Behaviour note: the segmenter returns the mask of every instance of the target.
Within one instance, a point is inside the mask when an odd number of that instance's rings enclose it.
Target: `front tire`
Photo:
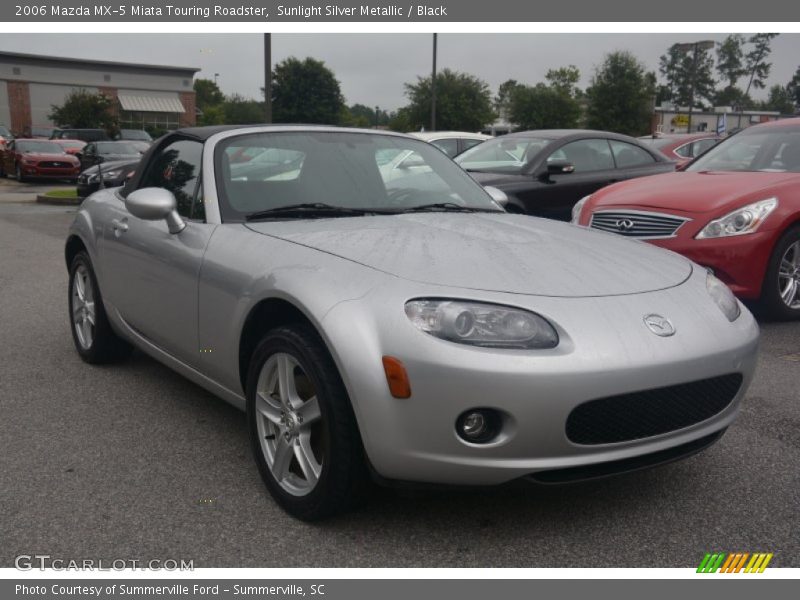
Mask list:
[[[768,316],[778,320],[793,320],[800,319],[800,226],[795,226],[786,231],[778,241],[771,256],[763,286],[761,302]]]
[[[73,258],[70,268],[68,304],[72,337],[79,355],[86,363],[97,364],[116,362],[128,357],[132,349],[131,345],[117,336],[112,329],[105,312],[101,295],[89,256],[85,251],[81,251]]]
[[[17,164],[16,167],[16,171],[15,175],[18,182],[23,183],[27,182],[27,180],[23,174],[21,168],[19,164]]]
[[[306,521],[319,520],[348,510],[362,502],[369,486],[369,478],[360,435],[350,401],[335,365],[323,342],[313,328],[303,323],[271,329],[256,348],[250,363],[247,384],[247,419],[253,453],[263,481],[276,502],[291,515]]]

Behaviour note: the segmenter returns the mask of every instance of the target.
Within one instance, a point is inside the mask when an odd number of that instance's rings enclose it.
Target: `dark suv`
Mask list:
[[[58,128],[53,131],[50,139],[78,139],[86,142],[107,141],[111,140],[106,131],[102,129],[88,129],[66,128]]]

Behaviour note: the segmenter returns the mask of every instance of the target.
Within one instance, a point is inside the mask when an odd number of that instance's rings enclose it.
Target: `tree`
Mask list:
[[[794,114],[795,110],[795,104],[788,86],[774,85],[769,89],[769,95],[767,101],[761,105],[765,110],[776,111],[782,114]]]
[[[743,63],[744,54],[743,49],[746,40],[742,34],[731,34],[726,37],[724,41],[718,44],[716,52],[717,54],[717,64],[716,69],[722,80],[727,81],[727,88],[735,88],[737,81],[747,73]]]
[[[222,111],[224,115],[224,120],[226,124],[259,124],[264,122],[265,109],[263,103],[247,98],[238,94],[234,94],[227,97],[222,105]]]
[[[791,81],[787,85],[787,89],[795,105],[800,109],[800,67],[799,65]]]
[[[573,98],[578,98],[581,94],[581,90],[576,86],[580,79],[580,71],[574,64],[569,66],[556,69],[551,69],[547,71],[545,78],[551,87],[564,94]]]
[[[221,105],[226,98],[216,83],[209,79],[204,79],[200,78],[195,80],[193,86],[196,96],[196,105],[199,110],[205,112],[207,108]]]
[[[667,54],[660,56],[659,71],[666,81],[671,101],[679,105],[687,105],[700,99],[704,99],[710,102],[715,94],[715,82],[712,75],[714,62],[709,50],[698,47],[687,48],[679,44],[674,44],[668,49]]]
[[[436,87],[436,121],[438,130],[478,131],[494,120],[496,115],[492,107],[491,95],[487,83],[471,75],[446,69],[437,74]],[[416,83],[405,83],[406,94],[410,101],[404,116],[409,126],[408,131],[430,126],[431,108],[431,77],[419,78]]]
[[[113,112],[115,107],[113,98],[101,93],[93,93],[83,89],[73,89],[67,96],[61,106],[51,105],[51,111],[48,115],[49,119],[60,126],[69,126],[75,128],[102,128],[113,134],[118,128],[117,119]]]
[[[207,106],[202,112],[199,118],[198,124],[203,125],[218,125],[226,123],[225,115],[224,104]]]
[[[287,123],[338,124],[343,116],[344,101],[338,81],[331,70],[322,62],[309,57],[302,61],[294,57],[290,57],[275,66],[273,73],[272,98],[273,120],[277,123]]]
[[[740,88],[728,86],[716,93],[713,100],[714,106],[728,106],[735,107],[739,110],[748,110],[756,108],[756,103],[751,96],[745,94]]]
[[[508,118],[511,102],[512,94],[517,88],[522,87],[515,79],[510,79],[499,85],[498,92],[494,100],[494,107],[497,113],[502,117]]]
[[[519,86],[513,90],[510,103],[509,118],[516,126],[523,129],[576,128],[581,112],[580,104],[572,97],[559,88],[539,83],[534,86]]]
[[[650,131],[655,89],[655,74],[646,72],[645,67],[631,53],[624,51],[617,51],[606,55],[604,62],[596,69],[590,85],[586,92],[589,103],[588,108],[587,123],[590,128],[606,130],[635,136],[644,134]]]
[[[745,94],[749,94],[751,87],[759,89],[764,89],[766,85],[765,81],[769,76],[772,64],[766,61],[771,52],[771,41],[779,35],[776,33],[760,33],[750,37],[748,42],[754,46],[745,56],[745,66],[749,79]]]

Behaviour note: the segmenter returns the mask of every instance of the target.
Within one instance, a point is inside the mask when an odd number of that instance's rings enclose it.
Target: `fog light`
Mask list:
[[[498,413],[494,410],[480,408],[482,409],[473,409],[465,412],[456,420],[456,433],[464,440],[471,443],[480,444],[490,442],[496,437],[499,432],[501,423],[501,419]]]

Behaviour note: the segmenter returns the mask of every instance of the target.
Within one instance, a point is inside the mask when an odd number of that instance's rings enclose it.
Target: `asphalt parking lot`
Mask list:
[[[243,414],[139,352],[121,366],[95,367],[82,363],[73,347],[66,316],[67,276],[63,258],[63,240],[75,209],[31,204],[34,188],[0,180],[0,510],[0,567],[13,566],[15,555],[39,553],[67,559],[192,559],[198,567],[695,567],[707,551],[774,552],[773,566],[800,566],[800,323],[762,323],[763,336],[758,371],[740,417],[719,443],[700,455],[657,469],[608,480],[556,488],[508,488],[475,492],[379,492],[365,509],[318,525],[293,521],[275,505],[263,487],[250,453]]]

